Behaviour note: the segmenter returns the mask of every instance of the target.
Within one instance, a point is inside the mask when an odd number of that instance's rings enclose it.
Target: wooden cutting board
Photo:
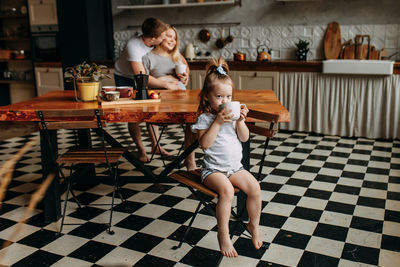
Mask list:
[[[340,27],[338,23],[336,22],[332,22],[330,23],[329,23],[325,34],[324,43],[324,54],[326,59],[336,59],[339,57],[341,50],[341,36]]]
[[[98,97],[98,101],[101,106],[105,106],[110,107],[124,105],[135,104],[154,103],[161,102],[161,99],[153,99],[137,100],[129,98],[120,98],[119,100],[113,101],[105,101]]]

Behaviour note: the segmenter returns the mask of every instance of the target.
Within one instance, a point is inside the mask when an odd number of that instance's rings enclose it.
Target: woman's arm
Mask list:
[[[171,82],[163,81],[154,77],[150,75],[149,76],[148,84],[150,87],[159,88],[165,88],[169,89],[176,90],[180,89],[177,81]],[[146,71],[144,67],[142,62],[136,62],[130,61],[131,68],[133,72],[134,75],[142,73],[146,73]]]

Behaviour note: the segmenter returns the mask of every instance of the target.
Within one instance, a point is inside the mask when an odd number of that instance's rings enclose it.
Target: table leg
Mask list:
[[[42,129],[40,132],[41,162],[42,166],[42,176],[43,182],[50,173],[54,173],[55,176],[52,182],[48,188],[45,195],[43,199],[44,210],[45,222],[48,223],[56,221],[60,218],[61,214],[60,193],[59,176],[55,155],[57,155],[58,148],[57,141],[57,131],[53,130],[48,130],[48,136]]]

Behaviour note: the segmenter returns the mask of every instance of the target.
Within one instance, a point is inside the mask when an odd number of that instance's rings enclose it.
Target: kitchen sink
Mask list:
[[[324,60],[323,63],[322,73],[343,74],[354,74],[375,75],[389,75],[393,74],[393,69],[394,61],[380,60]]]

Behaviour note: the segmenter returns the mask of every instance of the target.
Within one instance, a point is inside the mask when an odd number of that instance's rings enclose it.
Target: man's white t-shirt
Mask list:
[[[217,170],[222,172],[226,172],[239,170],[242,166],[241,162],[242,156],[242,145],[238,138],[235,128],[236,126],[236,121],[231,122],[222,124],[214,142],[209,148],[204,150],[204,160],[205,168]],[[192,131],[195,132],[198,130],[204,130],[209,128],[215,119],[216,115],[208,113],[202,113],[198,118],[196,123],[192,127]]]
[[[143,41],[141,36],[135,37],[130,39],[125,47],[121,53],[119,59],[115,63],[115,68],[114,73],[120,76],[133,79],[134,77],[130,63],[131,62],[142,62],[142,57],[151,51],[154,47],[149,47],[145,45]]]

